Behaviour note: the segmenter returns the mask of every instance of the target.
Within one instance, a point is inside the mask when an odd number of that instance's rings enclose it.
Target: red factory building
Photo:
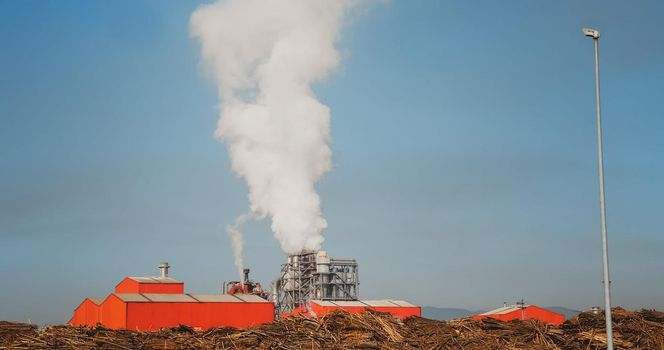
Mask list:
[[[218,327],[234,327],[239,328],[255,326],[273,321],[274,317],[274,304],[256,295],[248,294],[192,294],[184,293],[184,282],[168,277],[168,263],[160,265],[162,272],[161,277],[127,277],[116,286],[114,292],[104,298],[86,298],[76,309],[69,323],[75,326],[85,326],[92,327],[99,324],[112,329],[133,329],[150,331],[162,328],[183,325],[203,329]]]
[[[396,318],[403,319],[410,317],[421,317],[421,308],[405,301],[397,300],[366,300],[362,301],[358,300],[353,301],[321,300],[309,300],[307,307],[301,306],[290,313],[281,314],[280,317],[284,318],[299,314],[312,317],[322,317],[336,310],[341,309],[351,313],[358,314],[363,312],[368,309],[381,312],[389,313]]]
[[[511,306],[506,306],[471,317],[475,319],[491,318],[503,321],[509,321],[518,319],[523,320],[531,319],[538,320],[542,322],[560,326],[565,320],[565,316],[543,308],[533,305],[527,305],[523,303],[518,303]]]

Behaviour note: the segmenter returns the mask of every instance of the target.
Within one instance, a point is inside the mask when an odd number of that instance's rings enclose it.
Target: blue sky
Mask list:
[[[664,31],[659,24],[664,5],[655,1],[624,2],[612,1],[394,1],[376,3],[344,29],[338,45],[344,56],[343,64],[329,79],[315,86],[318,97],[332,109],[334,168],[318,185],[328,226],[324,247],[333,256],[359,259],[362,298],[400,298],[422,305],[485,309],[522,299],[545,306],[561,305],[581,309],[602,304],[601,267],[594,106],[592,41],[582,36],[579,28],[592,25],[600,30],[607,206],[614,304],[630,308],[664,308],[664,233],[661,227],[664,132],[661,105],[664,95]],[[1,1],[0,6],[0,276],[0,319],[54,323],[67,322],[75,306],[86,296],[104,296],[126,275],[156,274],[159,261],[169,260],[173,276],[185,281],[188,292],[216,293],[224,279],[236,278],[230,245],[222,228],[247,209],[246,185],[231,173],[225,146],[213,139],[218,105],[214,83],[202,74],[198,44],[189,36],[188,21],[198,2],[116,1]],[[256,279],[268,284],[275,277],[284,258],[265,221],[246,225],[246,261]]]

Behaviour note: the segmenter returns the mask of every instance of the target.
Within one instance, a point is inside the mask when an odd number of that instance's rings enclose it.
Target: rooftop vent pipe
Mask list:
[[[161,270],[160,278],[168,278],[168,270],[170,267],[168,263],[169,262],[162,262],[159,266],[160,272]]]

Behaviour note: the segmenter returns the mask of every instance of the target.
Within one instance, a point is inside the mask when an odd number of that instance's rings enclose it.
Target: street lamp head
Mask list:
[[[591,37],[595,39],[598,39],[600,35],[599,31],[589,28],[583,28],[582,31],[585,36]]]

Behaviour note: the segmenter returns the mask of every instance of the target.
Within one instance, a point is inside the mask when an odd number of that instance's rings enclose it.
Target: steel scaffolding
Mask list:
[[[273,291],[273,296],[276,306],[276,314],[291,312],[301,306],[307,307],[307,300],[357,300],[359,296],[359,290],[358,265],[356,259],[331,259],[325,251],[317,251],[288,256],[288,262],[282,265],[280,277],[274,282]]]

